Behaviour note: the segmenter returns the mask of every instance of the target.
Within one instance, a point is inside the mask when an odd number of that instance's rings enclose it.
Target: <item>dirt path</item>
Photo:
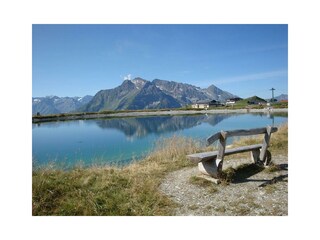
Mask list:
[[[240,216],[244,215],[257,216],[263,216],[267,215],[278,216],[288,215],[288,160],[286,156],[273,156],[273,161],[277,168],[253,171],[248,168],[254,165],[249,165],[247,169],[243,169],[241,176],[237,172],[235,180],[228,185],[224,184],[217,185],[210,182],[196,182],[194,181],[199,174],[197,167],[183,169],[169,174],[160,186],[160,190],[165,194],[178,203],[179,207],[176,208],[175,215],[186,216],[190,215],[207,216],[221,216],[225,215],[232,216]],[[244,159],[230,160],[226,159],[224,163],[224,169],[231,167],[235,168],[241,164],[250,163],[249,159]]]

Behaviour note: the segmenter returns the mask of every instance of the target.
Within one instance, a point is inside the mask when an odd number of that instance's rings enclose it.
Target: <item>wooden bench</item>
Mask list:
[[[222,131],[215,134],[211,136],[207,139],[207,146],[219,140],[218,147],[218,151],[205,152],[187,155],[187,159],[199,164],[198,165],[199,169],[202,174],[208,175],[214,179],[219,179],[221,175],[222,168],[224,156],[238,153],[247,152],[251,152],[251,158],[253,162],[260,165],[262,164],[266,166],[270,164],[271,160],[271,154],[268,148],[271,136],[271,133],[276,132],[278,129],[275,127],[268,126],[264,128],[258,128],[246,130],[242,130]],[[262,144],[249,145],[230,149],[226,149],[226,142],[228,137],[241,136],[246,136],[257,135],[259,134],[264,134],[264,138]]]

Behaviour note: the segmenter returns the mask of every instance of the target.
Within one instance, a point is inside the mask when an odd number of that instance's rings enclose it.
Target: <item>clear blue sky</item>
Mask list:
[[[244,98],[256,95],[265,98],[271,98],[270,88],[275,87],[275,96],[288,93],[288,25],[245,25],[237,24],[235,25],[33,25],[32,34],[32,53],[33,67],[32,96],[37,97],[50,95],[65,96],[76,96],[93,95],[100,90],[113,88],[121,84],[125,77],[130,74],[131,78],[140,77],[151,81],[156,78],[192,84],[203,88],[213,84],[218,87]]]

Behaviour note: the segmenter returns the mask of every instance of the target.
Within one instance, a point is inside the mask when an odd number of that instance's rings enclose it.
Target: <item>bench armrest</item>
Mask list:
[[[222,132],[219,132],[213,135],[208,138],[207,138],[206,142],[207,140],[207,144],[205,145],[209,146],[210,145],[216,141],[220,139],[221,133]]]

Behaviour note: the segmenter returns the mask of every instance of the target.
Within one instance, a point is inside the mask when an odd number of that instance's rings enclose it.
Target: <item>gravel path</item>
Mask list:
[[[178,205],[174,215],[186,216],[191,215],[206,216],[241,216],[245,215],[254,216],[263,216],[267,215],[278,216],[283,216],[288,215],[288,161],[287,156],[279,156],[273,157],[273,163],[279,168],[272,172],[267,170],[261,171],[250,176],[240,179],[239,178],[228,185],[224,184],[217,185],[210,182],[205,182],[205,184],[191,183],[192,177],[200,175],[197,167],[187,168],[168,174],[164,181],[160,186],[161,191],[175,201]],[[230,167],[234,168],[245,163],[250,164],[250,160],[246,159],[239,159],[235,160],[225,159],[223,169]]]

